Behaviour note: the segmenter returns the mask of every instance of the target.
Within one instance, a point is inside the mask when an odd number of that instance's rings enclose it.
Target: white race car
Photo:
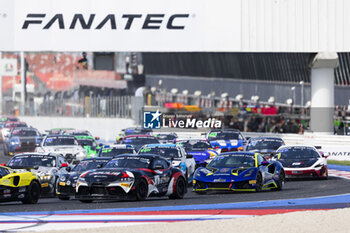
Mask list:
[[[172,166],[180,168],[185,176],[188,182],[192,182],[192,180],[195,169],[196,164],[193,155],[187,154],[184,148],[181,146],[174,144],[147,144],[149,145],[145,145],[139,150],[138,154],[154,154],[162,156],[162,157],[166,158],[172,162]]]
[[[37,152],[51,152],[60,154],[64,156],[67,161],[67,162],[75,164],[76,163],[86,158],[87,157],[87,153],[85,149],[81,146],[74,136],[64,135],[47,135],[41,142],[35,150]]]
[[[277,150],[276,155],[271,159],[279,161],[283,165],[285,172],[287,178],[292,178],[311,177],[327,179],[328,177],[327,160],[325,156],[320,154],[315,147],[311,146],[305,146],[297,145],[293,146],[289,145],[290,146],[282,146]]]

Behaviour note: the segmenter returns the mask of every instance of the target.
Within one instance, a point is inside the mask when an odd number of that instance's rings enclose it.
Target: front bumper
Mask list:
[[[91,186],[79,186],[78,190],[76,193],[75,198],[81,200],[111,200],[115,199],[116,200],[123,199],[127,199],[131,198],[132,194],[131,193],[133,192],[126,193],[122,187],[118,186],[107,187],[103,185],[95,185]]]
[[[71,185],[60,185],[60,183],[66,183],[64,182],[59,182],[57,186],[56,194],[60,196],[74,196],[75,194],[75,187],[74,187]]]
[[[233,182],[206,182],[195,180],[193,182],[193,190],[194,192],[219,191],[255,191],[255,188],[256,180],[249,180]]]
[[[325,166],[317,168],[302,168],[298,169],[294,168],[292,169],[284,168],[286,178],[305,178],[320,177],[318,178],[325,177],[327,174],[327,167]]]

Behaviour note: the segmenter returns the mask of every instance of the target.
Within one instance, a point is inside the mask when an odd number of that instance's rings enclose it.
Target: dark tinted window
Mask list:
[[[316,159],[320,157],[318,153],[314,150],[309,148],[299,147],[294,147],[290,148],[281,148],[283,149],[276,151],[281,153],[280,159]]]
[[[219,156],[214,158],[212,162],[207,166],[209,167],[254,167],[255,165],[255,160],[253,156],[251,155],[234,155],[232,156]]]
[[[105,168],[149,168],[150,166],[150,159],[141,157],[119,157],[121,158],[117,158],[110,161],[105,165]]]

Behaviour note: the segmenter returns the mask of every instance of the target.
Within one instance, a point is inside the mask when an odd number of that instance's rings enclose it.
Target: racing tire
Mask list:
[[[184,178],[180,177],[179,177],[176,182],[175,187],[175,189],[172,195],[169,196],[169,199],[183,199],[184,196],[186,192],[186,188],[187,186]]]
[[[65,200],[64,201],[71,199],[70,198],[69,196],[59,196],[57,197],[61,200]]]
[[[26,195],[25,193],[25,197],[22,201],[23,204],[35,204],[37,203],[40,196],[40,188],[41,190],[40,184],[36,181],[32,181],[29,187],[28,188]]]
[[[260,172],[258,172],[256,177],[256,181],[255,192],[259,192],[262,191],[263,183],[263,181],[262,176]]]
[[[141,179],[138,184],[136,188],[136,198],[138,201],[142,201],[146,199],[148,195],[148,183],[143,179]]]
[[[80,202],[85,203],[92,203],[94,201],[92,200],[79,200]]]
[[[277,184],[277,188],[274,190],[280,191],[282,190],[286,179],[285,176],[285,174],[283,170],[281,170],[279,174],[279,179]]]

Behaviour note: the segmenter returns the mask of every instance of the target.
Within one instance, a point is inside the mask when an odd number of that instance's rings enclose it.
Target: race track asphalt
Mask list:
[[[205,195],[198,195],[192,192],[192,188],[188,188],[188,192],[182,200],[170,200],[166,197],[158,198],[151,198],[145,201],[140,202],[134,201],[100,201],[87,204],[74,199],[66,201],[63,201],[56,198],[41,198],[37,204],[33,205],[24,205],[20,202],[0,203],[0,213],[9,212],[21,212],[44,211],[67,210],[96,209],[118,208],[145,207],[170,206],[202,204],[228,203],[241,202],[258,201],[275,200],[301,198],[315,197],[350,193],[350,180],[333,177],[329,177],[329,180],[295,180],[286,182],[284,189],[281,191],[266,191],[258,193],[213,193]],[[3,155],[2,151],[0,151],[0,163],[6,163],[9,159],[9,157]]]

